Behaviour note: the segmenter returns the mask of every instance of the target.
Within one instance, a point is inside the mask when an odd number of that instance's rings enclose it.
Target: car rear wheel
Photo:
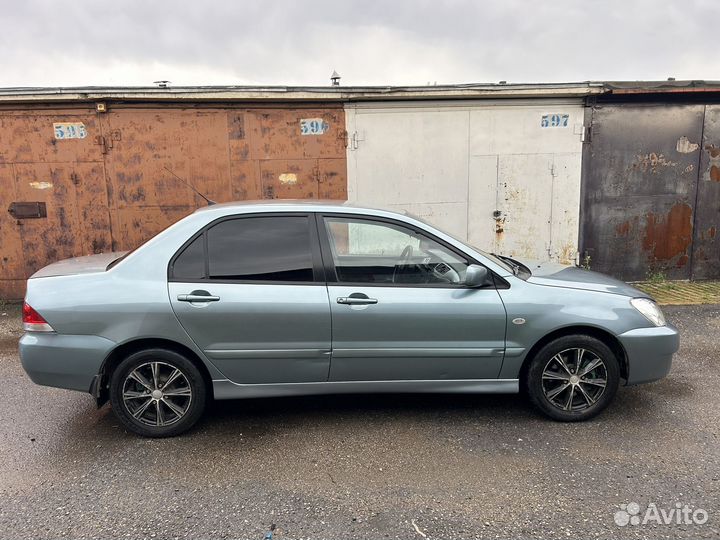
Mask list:
[[[110,383],[110,399],[113,410],[122,423],[131,431],[147,437],[168,437],[178,435],[190,429],[201,417],[206,404],[207,395],[206,384],[198,368],[184,356],[176,352],[164,349],[149,349],[134,353],[122,361],[113,372]]]
[[[558,338],[544,346],[531,361],[525,380],[526,389],[532,403],[543,413],[553,419],[561,421],[582,421],[596,416],[610,403],[616,393],[620,378],[620,373],[618,360],[610,348],[603,342],[593,337],[584,335],[572,335]]]

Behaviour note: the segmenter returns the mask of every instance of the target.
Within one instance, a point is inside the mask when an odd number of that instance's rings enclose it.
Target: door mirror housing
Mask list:
[[[490,276],[486,267],[476,264],[472,264],[467,267],[465,276],[464,285],[473,288],[482,287],[490,282]]]

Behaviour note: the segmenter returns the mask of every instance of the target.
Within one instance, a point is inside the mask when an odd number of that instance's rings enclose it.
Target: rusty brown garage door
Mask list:
[[[38,268],[63,258],[115,250],[132,249],[177,220],[206,203],[181,181],[185,180],[215,201],[284,198],[346,198],[345,120],[341,106],[243,107],[117,106],[109,105],[109,113],[96,113],[87,109],[42,110],[32,109],[0,111],[0,129],[11,136],[0,138],[0,277],[0,298],[21,298],[24,294],[24,280]]]
[[[70,109],[30,114],[15,112],[3,112],[0,116],[0,192],[0,298],[20,298],[24,292],[24,281],[28,275],[49,262],[81,254],[108,251],[111,245],[107,196],[102,157],[98,149],[87,136],[88,132],[97,130],[98,125],[94,114]],[[72,143],[56,138],[55,130],[58,124],[65,126],[85,126],[82,132],[75,131]]]
[[[717,183],[711,180],[712,154],[719,136],[715,109],[708,107],[711,120],[704,128],[706,105],[664,104],[601,104],[592,109],[591,138],[585,149],[583,164],[583,192],[581,214],[581,255],[588,257],[591,268],[627,280],[642,280],[661,275],[669,279],[702,279],[719,277],[717,245],[714,231],[719,220]]]

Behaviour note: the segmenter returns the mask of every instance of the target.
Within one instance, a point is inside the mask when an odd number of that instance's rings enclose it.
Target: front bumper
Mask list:
[[[71,335],[33,332],[24,334],[19,341],[19,349],[22,366],[32,381],[37,384],[86,392],[90,392],[93,379],[99,372],[104,359],[115,344],[109,340],[98,336],[88,335]]]
[[[675,327],[669,324],[665,326],[635,329],[619,335],[618,338],[623,346],[627,356],[628,370],[627,385],[632,385],[650,382],[661,379],[669,373],[671,367],[673,354],[679,349],[679,333]]]

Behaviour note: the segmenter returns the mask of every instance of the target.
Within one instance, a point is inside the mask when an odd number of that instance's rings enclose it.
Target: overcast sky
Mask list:
[[[554,82],[591,80],[720,79],[720,55],[717,42],[720,25],[720,1],[594,0],[388,0],[384,1],[304,0],[178,0],[166,1],[144,0],[0,0],[0,86],[147,85],[158,79],[171,80],[173,85],[235,84],[326,85],[334,68],[342,75],[342,85],[413,85],[478,82]]]

